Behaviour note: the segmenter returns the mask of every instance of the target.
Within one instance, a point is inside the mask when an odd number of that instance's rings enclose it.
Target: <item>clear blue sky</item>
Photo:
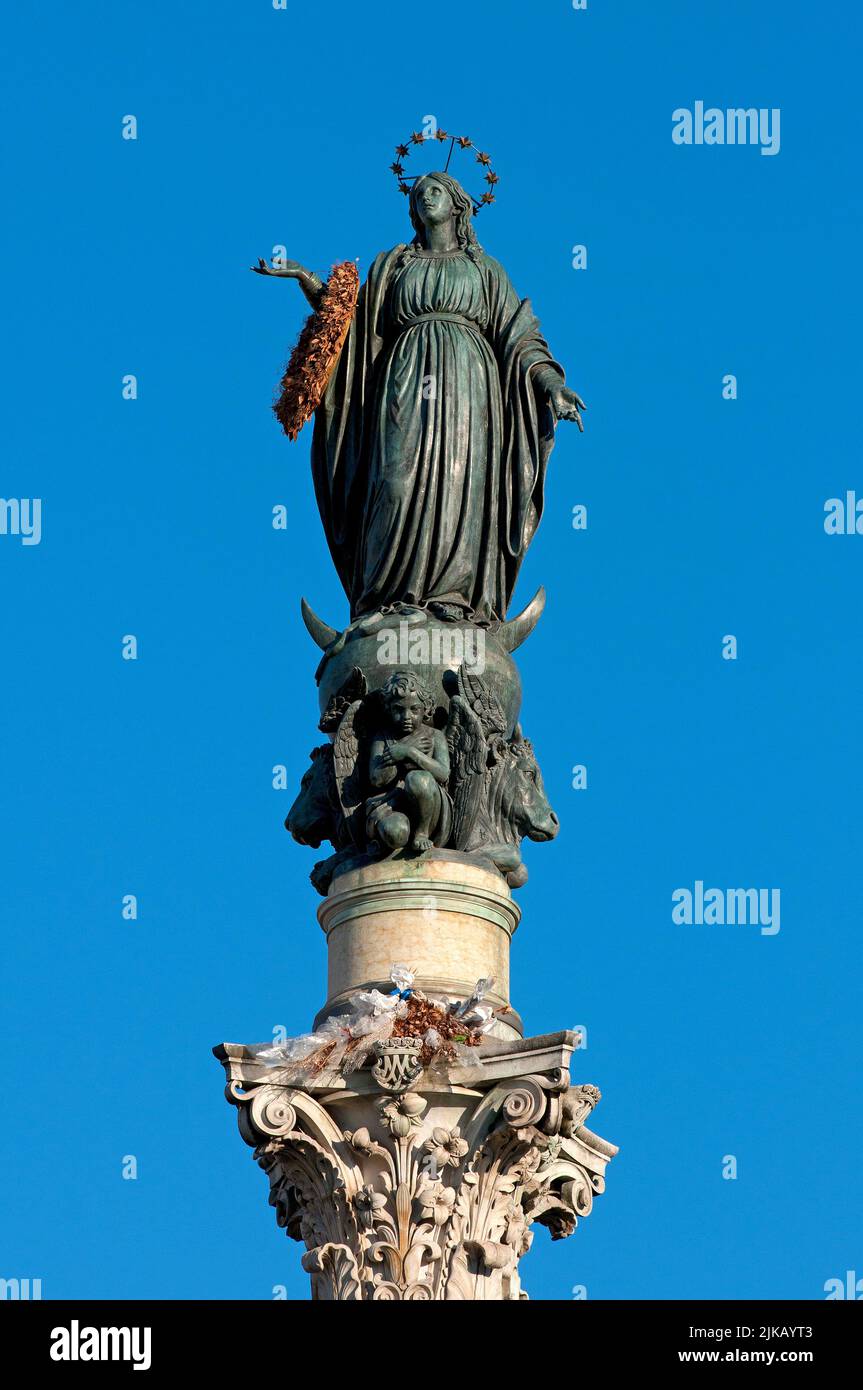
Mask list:
[[[388,170],[393,148],[429,114],[489,150],[501,179],[497,206],[480,214],[479,237],[535,306],[552,349],[589,405],[585,437],[563,426],[552,461],[546,511],[516,597],[548,585],[549,609],[522,655],[524,718],[563,828],[553,845],[527,847],[531,874],[514,949],[514,999],[532,1033],[583,1023],[589,1038],[575,1075],[604,1091],[594,1128],[621,1145],[605,1195],[572,1239],[553,1245],[540,1229],[522,1275],[533,1298],[564,1299],[581,1283],[592,1298],[823,1297],[824,1280],[863,1268],[859,1194],[861,537],[824,535],[824,500],[863,487],[860,441],[859,21],[855,6],[798,0],[616,1],[397,5],[144,0],[10,9],[0,90],[6,161],[3,497],[42,498],[42,543],[0,535],[3,758],[2,1276],[42,1278],[44,1297],[269,1298],[276,1283],[305,1298],[298,1248],[276,1229],[262,1176],[238,1135],[211,1045],[305,1030],[325,994],[325,954],[304,852],[281,829],[291,793],[271,789],[274,763],[298,779],[315,738],[315,651],[298,618],[301,593],[334,624],[347,613],[313,505],[306,436],[291,447],[268,412],[272,390],[305,312],[297,286],[254,278],[245,268],[278,243],[323,274],[338,259],[371,257],[405,237],[405,205]],[[673,924],[671,892],[701,879],[709,886],[780,888],[781,932]],[[781,152],[672,144],[672,110],[704,104],[781,109]],[[571,790],[572,764],[588,765],[588,790]],[[139,661],[120,659],[125,633],[138,636]],[[120,398],[125,373],[139,377],[138,401]],[[139,896],[138,922],[120,917],[126,893]],[[571,269],[573,244],[588,245],[588,270]],[[138,1157],[138,1181],[121,1180],[123,1155]],[[572,531],[574,504],[588,505],[588,530]],[[138,141],[120,139],[125,114],[138,117]],[[272,530],[271,507],[284,502],[290,527]],[[724,634],[739,639],[737,662],[721,659]],[[738,400],[722,400],[725,374],[738,376]],[[737,1156],[738,1180],[721,1178],[726,1154]]]

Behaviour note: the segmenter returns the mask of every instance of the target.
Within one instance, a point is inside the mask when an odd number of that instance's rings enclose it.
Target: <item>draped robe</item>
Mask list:
[[[501,264],[479,251],[431,252],[401,245],[376,257],[360,293],[355,315],[316,417],[312,445],[312,469],[317,500],[334,563],[351,605],[351,618],[400,602],[423,605],[434,602],[458,605],[478,621],[504,617],[524,555],[541,517],[546,466],[554,442],[554,417],[546,396],[532,380],[533,368],[545,364],[564,374],[550,354],[528,300],[519,300]]]

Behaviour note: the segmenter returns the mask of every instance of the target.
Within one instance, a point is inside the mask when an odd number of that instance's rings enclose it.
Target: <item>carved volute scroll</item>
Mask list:
[[[570,1235],[604,1188],[604,1169],[616,1150],[582,1124],[600,1098],[595,1086],[572,1086],[567,1068],[554,1067],[545,1072],[514,1076],[485,1091],[464,1092],[454,1108],[448,1095],[447,1122],[436,1123],[438,1093],[404,1087],[314,1096],[305,1090],[264,1083],[244,1088],[232,1081],[227,1087],[228,1100],[237,1107],[240,1130],[270,1180],[270,1199],[280,1226],[307,1248],[302,1263],[311,1276],[313,1298],[321,1300],[502,1300],[523,1298],[518,1262],[531,1246],[533,1223],[546,1225],[554,1240]],[[348,1103],[368,1120],[354,1129],[342,1129],[339,1116]]]

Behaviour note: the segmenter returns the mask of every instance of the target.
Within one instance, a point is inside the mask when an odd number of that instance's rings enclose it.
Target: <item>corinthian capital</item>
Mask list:
[[[571,1085],[569,1066],[575,1035],[562,1033],[495,1046],[477,1065],[451,1068],[449,1076],[433,1082],[390,1060],[383,1077],[376,1068],[349,1076],[350,1086],[326,1090],[282,1084],[242,1048],[227,1044],[216,1050],[228,1073],[227,1099],[237,1108],[241,1133],[270,1179],[270,1202],[287,1234],[307,1246],[302,1264],[311,1276],[313,1298],[324,1300],[503,1300],[523,1298],[518,1262],[531,1246],[533,1224],[546,1225],[554,1239],[569,1236],[604,1188],[604,1170],[617,1149],[586,1128],[584,1123],[601,1097],[595,1086]]]

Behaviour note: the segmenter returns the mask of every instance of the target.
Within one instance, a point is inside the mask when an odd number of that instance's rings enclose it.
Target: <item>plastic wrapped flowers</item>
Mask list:
[[[296,1085],[311,1083],[326,1084],[363,1066],[374,1051],[375,1044],[396,1037],[422,1038],[421,1060],[425,1067],[469,1060],[474,1064],[479,1060],[475,1051],[494,1021],[494,1009],[482,1002],[495,983],[491,977],[478,980],[469,999],[457,1002],[435,1001],[414,987],[414,972],[402,964],[393,964],[390,975],[394,988],[389,995],[376,990],[355,992],[350,998],[344,1013],[329,1016],[316,1031],[273,1045],[261,1045],[250,1050],[255,1057],[267,1066],[279,1069],[284,1079]]]

